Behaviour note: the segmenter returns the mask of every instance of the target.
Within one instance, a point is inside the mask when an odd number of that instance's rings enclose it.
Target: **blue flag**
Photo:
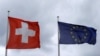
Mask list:
[[[59,31],[60,37],[59,43],[62,44],[80,44],[84,43],[93,44],[93,46],[96,42],[96,29],[93,29],[95,28],[85,26],[72,24],[62,22],[58,22]]]

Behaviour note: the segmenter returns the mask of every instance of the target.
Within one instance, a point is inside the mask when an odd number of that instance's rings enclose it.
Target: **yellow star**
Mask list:
[[[78,42],[80,43],[82,41],[79,40]]]
[[[75,29],[75,26],[73,26],[73,29]]]
[[[71,34],[73,34],[72,30],[70,33]]]
[[[75,38],[74,34],[72,37],[73,38]]]
[[[77,42],[79,40],[75,39],[73,39]]]
[[[85,33],[87,37],[88,34],[89,33]]]
[[[84,40],[85,39],[88,37],[84,36]]]

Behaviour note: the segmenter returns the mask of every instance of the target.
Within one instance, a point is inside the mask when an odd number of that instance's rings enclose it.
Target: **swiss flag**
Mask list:
[[[9,49],[23,49],[36,48],[40,48],[40,41],[39,36],[40,38],[40,31],[39,27],[38,22],[33,22],[27,21],[17,18],[12,17],[8,17],[9,22],[10,26],[10,30],[8,42],[6,48]]]

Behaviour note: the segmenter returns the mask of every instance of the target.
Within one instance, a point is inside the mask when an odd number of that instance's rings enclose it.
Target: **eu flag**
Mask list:
[[[61,22],[58,22],[59,31],[60,37],[59,43],[62,44],[80,44],[84,43],[93,44],[93,46],[96,42],[96,29],[94,29],[94,28],[81,25],[78,25]]]

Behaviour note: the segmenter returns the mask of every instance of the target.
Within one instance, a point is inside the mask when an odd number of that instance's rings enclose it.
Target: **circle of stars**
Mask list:
[[[81,26],[82,27],[76,26],[72,26],[70,30],[72,31],[70,31],[71,37],[75,42],[76,43],[80,43],[86,40],[88,35],[87,29],[86,28]],[[82,29],[82,30],[84,34],[85,35],[80,38],[82,39],[77,38],[75,35],[75,33],[78,33],[73,31],[76,29]]]

